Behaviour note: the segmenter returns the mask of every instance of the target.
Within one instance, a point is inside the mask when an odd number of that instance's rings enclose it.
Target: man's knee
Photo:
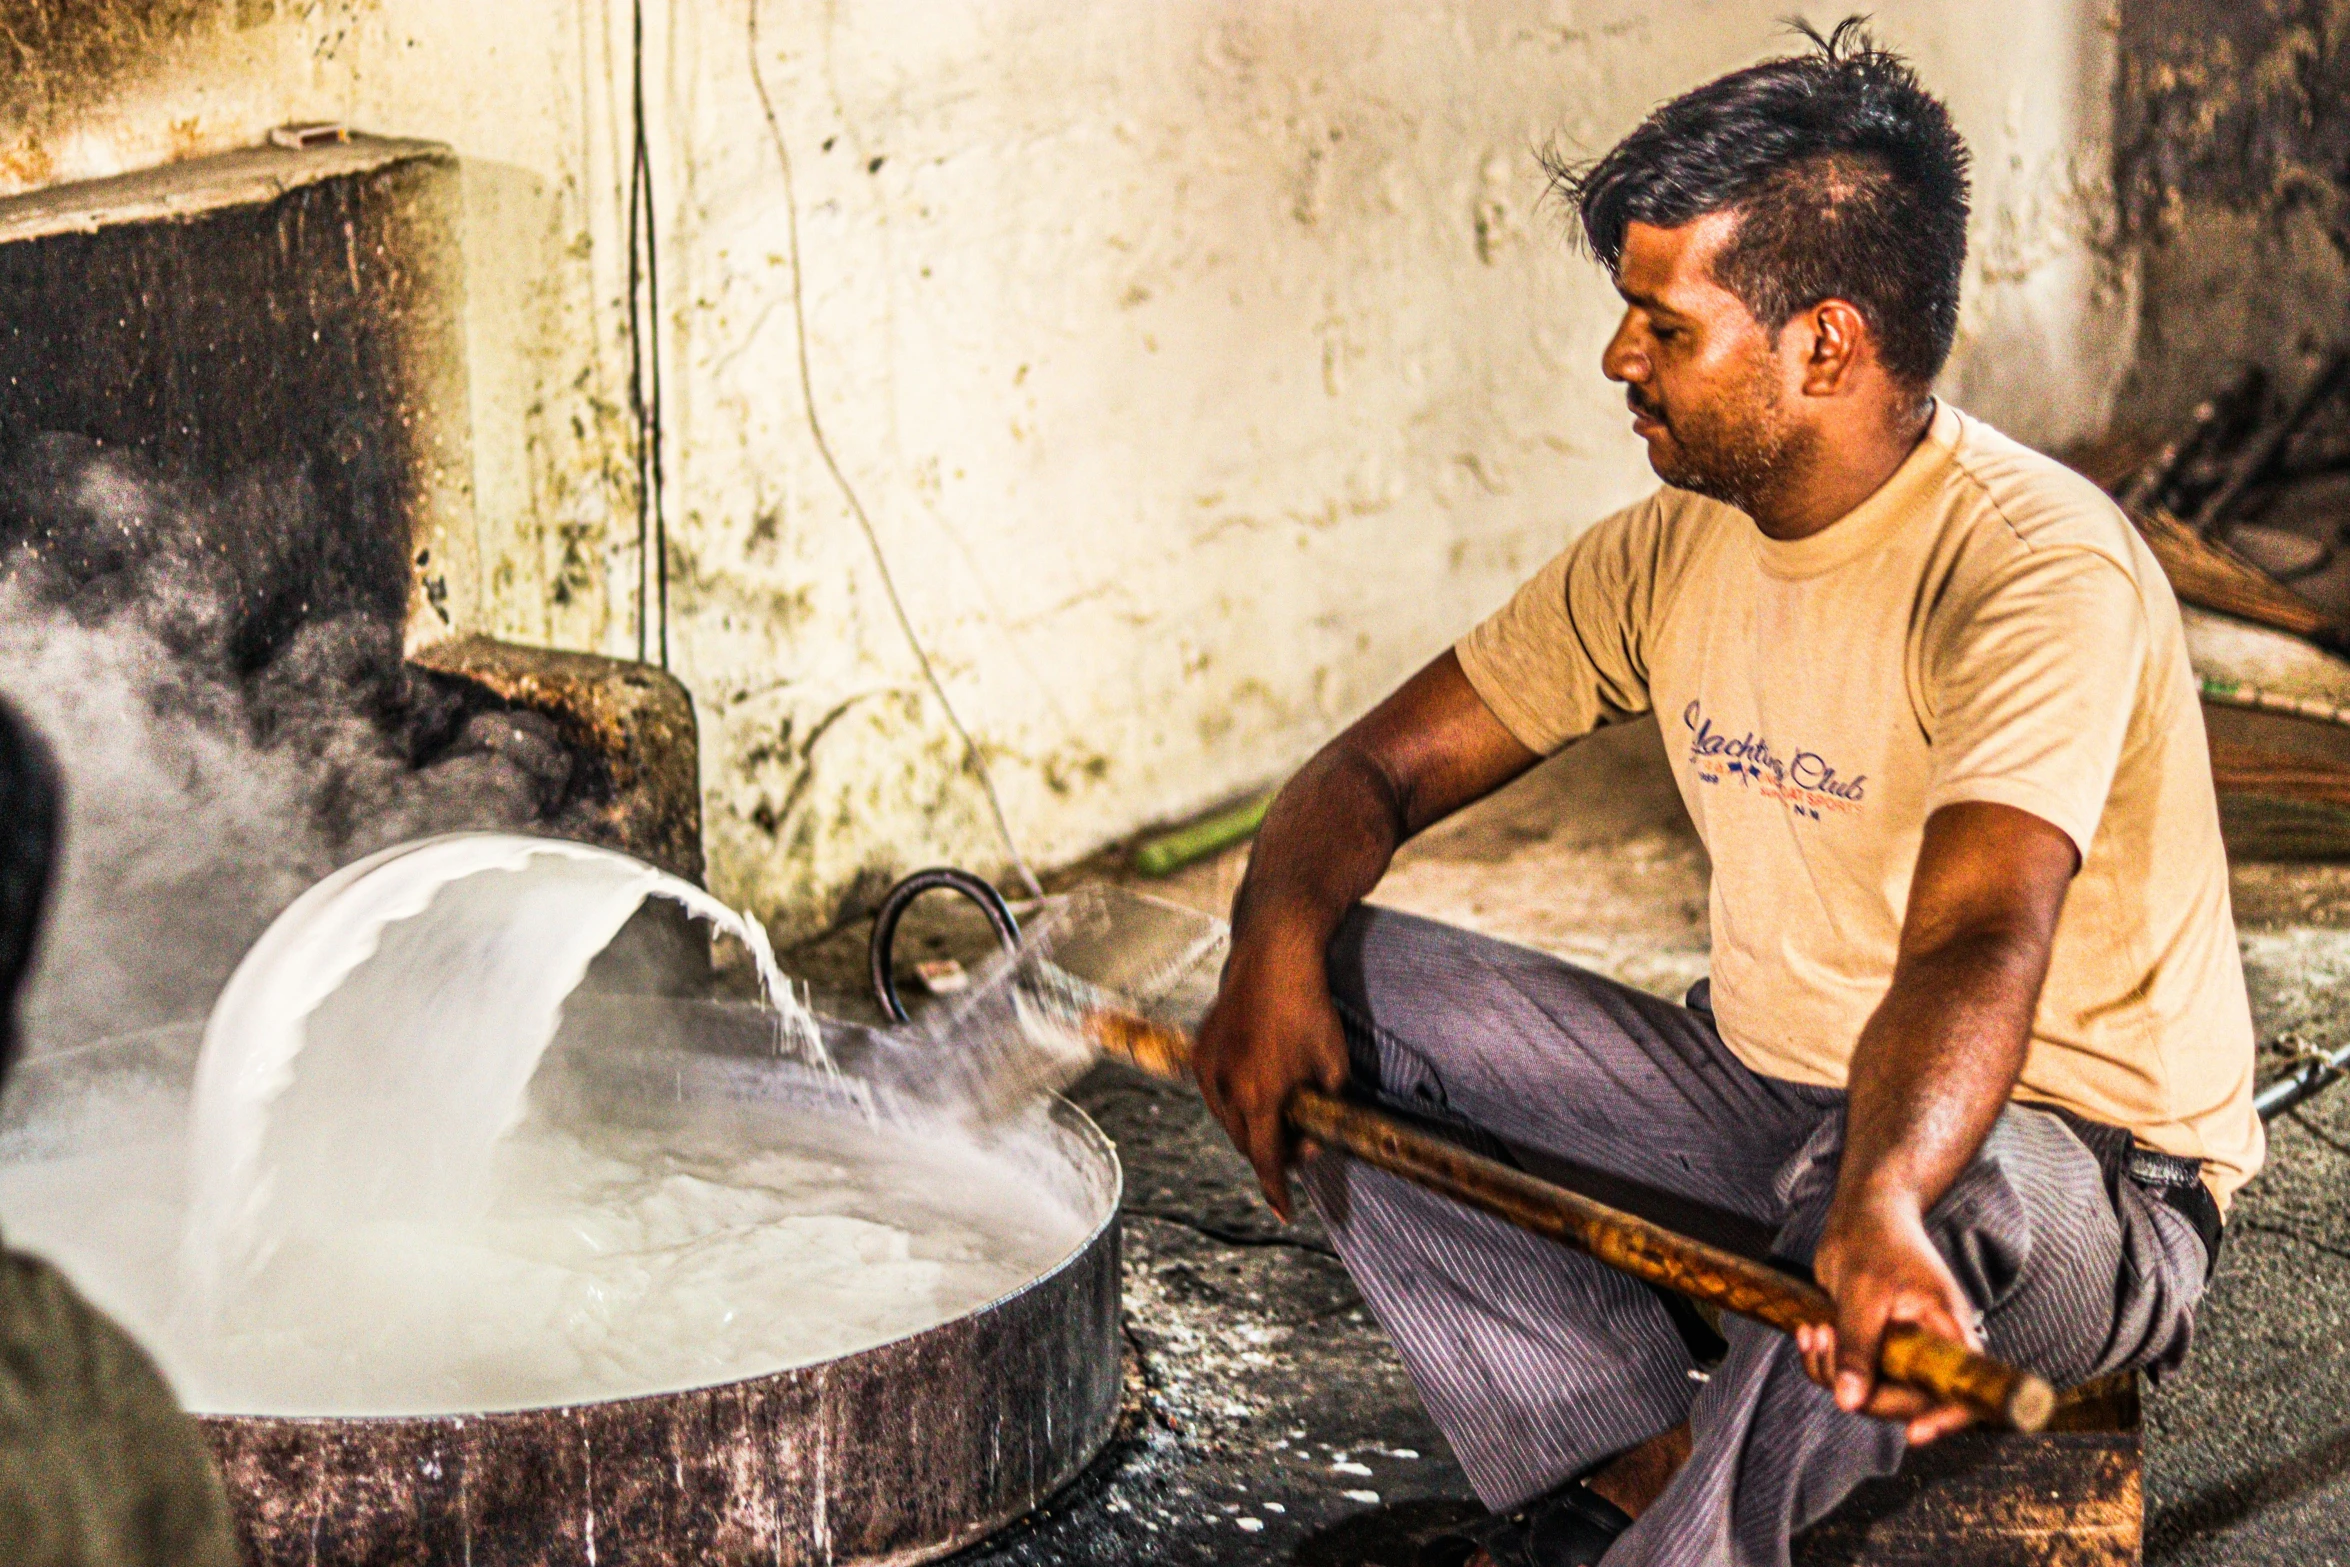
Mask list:
[[[1484,938],[1437,921],[1360,902],[1347,912],[1328,947],[1326,969],[1330,992],[1348,1043],[1353,1074],[1357,1083],[1441,1114],[1447,1101],[1442,1076],[1415,1023],[1433,1013],[1457,1020],[1471,1013],[1473,978],[1479,971],[1470,949]]]
[[[2042,1110],[2012,1104],[2002,1113],[1977,1156],[1929,1218],[1929,1224],[1949,1235],[1955,1245],[1972,1238],[1994,1250],[1983,1261],[1995,1302],[2012,1293],[2021,1275],[2044,1268],[2056,1279],[2093,1275],[2109,1281],[2120,1261],[2119,1225],[2098,1159],[2061,1118]]]
[[[2110,1279],[2120,1260],[2119,1227],[2096,1158],[2065,1123],[2051,1113],[2012,1105],[1999,1118],[1980,1150],[1926,1215],[1926,1227],[1969,1296],[1986,1314],[2000,1309],[2016,1292],[2042,1273],[2068,1279],[2093,1274]],[[1779,1192],[1788,1212],[1779,1252],[1795,1261],[1808,1262],[1835,1193],[1845,1141],[1845,1115],[1840,1111],[1825,1120],[1780,1171]]]
[[[1368,1015],[1376,1012],[1384,1000],[1423,989],[1432,978],[1463,967],[1457,960],[1447,962],[1446,954],[1484,939],[1462,929],[1419,916],[1358,902],[1342,919],[1327,948],[1327,974],[1334,1000]]]

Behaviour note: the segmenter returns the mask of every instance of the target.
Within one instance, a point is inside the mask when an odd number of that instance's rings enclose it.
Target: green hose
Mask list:
[[[2200,692],[2205,698],[2225,705],[2280,713],[2350,728],[2350,707],[2315,699],[2293,697],[2235,681],[2207,675],[2199,677]]]
[[[1269,792],[1142,841],[1134,851],[1132,863],[1138,873],[1160,878],[1215,854],[1256,834],[1275,794]]]

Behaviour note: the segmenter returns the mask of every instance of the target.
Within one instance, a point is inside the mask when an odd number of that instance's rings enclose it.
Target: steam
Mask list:
[[[380,583],[405,579],[362,525],[331,521],[300,474],[262,471],[220,490],[163,479],[127,455],[76,438],[38,438],[0,472],[0,691],[55,748],[67,788],[63,872],[24,1014],[29,1055],[204,1014],[236,962],[282,908],[332,869],[395,842],[465,827],[565,830],[571,759],[537,715],[471,708],[462,690],[402,662],[397,605],[380,602]]]
[[[763,932],[694,888],[608,851],[497,835],[520,825],[561,834],[576,807],[569,755],[538,720],[496,709],[400,659],[398,606],[376,596],[406,575],[365,524],[333,525],[297,474],[258,474],[218,492],[167,481],[106,450],[52,437],[0,468],[0,692],[50,738],[66,775],[68,840],[62,887],[28,1009],[29,1059],[0,1128],[0,1204],[11,1239],[41,1249],[144,1340],[196,1408],[311,1413],[458,1411],[570,1402],[728,1381],[902,1337],[1000,1296],[1065,1258],[1107,1217],[1115,1166],[1048,1115],[1039,1095],[1084,1056],[1063,1019],[1046,1067],[975,1083],[902,1052],[909,1077],[932,1088],[903,1123],[838,1113],[872,1097],[846,1088],[800,1103],[809,1076],[781,1071],[789,1046],[834,1084],[819,1028],[775,969]],[[761,973],[760,1052],[693,1051],[701,1020],[739,1036],[742,1009],[628,993],[574,1031],[542,1103],[527,1092],[582,974],[649,895],[680,906],[744,943]],[[949,1118],[937,1093],[984,1107],[991,1084],[1008,1103],[977,1128]],[[210,1015],[200,1056],[186,1059],[189,1030],[158,1025]],[[975,1020],[1017,1031],[1012,1003]]]

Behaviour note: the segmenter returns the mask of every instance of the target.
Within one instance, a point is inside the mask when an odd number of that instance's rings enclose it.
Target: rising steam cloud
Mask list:
[[[565,829],[572,761],[543,719],[490,706],[466,688],[403,663],[396,606],[370,601],[347,525],[327,518],[299,474],[259,472],[221,490],[164,479],[121,452],[54,435],[31,442],[0,470],[0,691],[54,747],[66,782],[66,850],[60,884],[26,1007],[26,1051],[37,1054],[203,1014],[234,965],[275,914],[327,871],[395,841],[463,827]]]

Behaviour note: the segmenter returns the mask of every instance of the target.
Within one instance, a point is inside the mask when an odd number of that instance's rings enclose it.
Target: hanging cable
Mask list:
[[[791,278],[791,301],[796,338],[798,374],[807,422],[815,446],[857,522],[874,561],[891,610],[924,679],[964,749],[968,762],[986,797],[1000,841],[1020,881],[1032,898],[1044,895],[1041,885],[1018,846],[983,754],[959,716],[924,647],[899,592],[885,551],[866,509],[834,453],[820,421],[812,380],[802,279],[801,250],[792,159],[759,59],[759,25],[762,0],[748,0],[748,47],[750,74],[781,164]]]
[[[646,105],[643,0],[632,0],[632,109],[631,164],[628,191],[628,314],[631,412],[635,428],[634,457],[636,480],[638,565],[637,604],[637,654],[640,662],[656,660],[661,668],[668,668],[668,583],[665,506],[660,345],[660,293],[656,212]]]

